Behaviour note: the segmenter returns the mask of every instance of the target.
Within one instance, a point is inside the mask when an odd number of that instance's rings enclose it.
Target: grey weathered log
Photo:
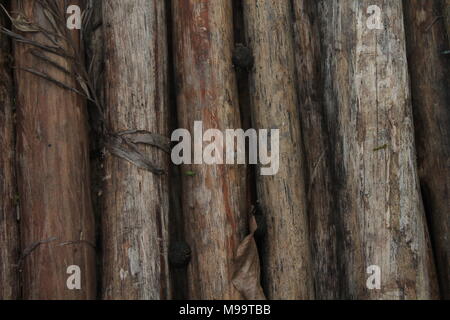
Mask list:
[[[322,38],[324,101],[330,135],[335,192],[338,198],[336,215],[341,224],[337,235],[344,240],[339,252],[343,272],[341,283],[344,298],[423,299],[437,298],[438,294],[435,270],[420,190],[415,153],[413,116],[411,107],[402,1],[349,0],[337,1],[322,0],[318,3]],[[379,266],[381,270],[381,288],[370,290],[366,284],[369,276],[366,272],[369,266]],[[367,19],[377,11],[368,14],[368,7],[376,4],[381,10],[381,29],[368,28],[377,25]]]
[[[236,129],[241,127],[235,73],[232,65],[233,31],[232,2],[227,0],[172,0],[175,66],[179,127],[189,129],[193,134],[194,121],[202,121],[204,130],[211,129]],[[232,283],[235,253],[247,230],[247,216],[245,210],[245,176],[244,167],[231,165],[203,165],[182,165],[182,204],[185,226],[186,242],[192,247],[192,258],[187,270],[188,278],[188,298],[193,299],[238,299],[242,297]],[[195,175],[185,174],[193,171]]]
[[[18,183],[20,206],[21,257],[19,264],[22,275],[23,299],[92,299],[96,298],[94,220],[90,192],[88,134],[86,100],[77,94],[21,69],[16,69],[15,75],[17,95],[17,139]],[[16,42],[14,46],[15,65],[48,74],[50,78],[73,88],[78,88],[76,79],[32,55],[29,50],[31,46]],[[30,21],[51,30],[51,25],[44,12],[41,1],[31,0],[14,0],[12,12],[23,14]],[[74,30],[67,33],[67,38],[72,39],[73,46],[68,45],[65,41],[59,44],[71,56],[82,56],[80,42],[79,31]],[[67,283],[71,266],[79,266],[81,274],[81,290],[70,290]],[[53,43],[45,34],[25,32],[22,36],[52,47]],[[65,68],[73,71],[71,60],[58,56],[52,56],[52,60]],[[63,1],[52,1],[57,5],[58,17],[65,16],[66,9]],[[83,1],[75,1],[71,3],[81,5]]]
[[[436,261],[441,294],[445,299],[450,299],[450,155],[450,117],[449,72],[448,57],[442,53],[448,48],[445,24],[436,14],[442,11],[442,2],[431,0],[410,0],[404,2],[409,68],[411,76],[412,98],[416,137],[417,153],[419,173],[426,210],[430,224],[430,230]]]
[[[254,67],[250,74],[251,97],[253,126],[257,129],[280,129],[280,148],[279,171],[275,176],[262,176],[257,173],[258,199],[267,222],[267,230],[262,254],[263,274],[263,283],[268,299],[312,299],[314,296],[308,224],[306,209],[306,197],[304,173],[304,164],[295,73],[293,19],[290,1],[283,0],[279,1],[262,0],[243,2],[247,44],[254,54]]]
[[[338,299],[340,295],[339,282],[340,277],[337,229],[333,203],[333,187],[331,179],[331,166],[329,137],[325,122],[324,107],[322,102],[321,71],[321,58],[320,37],[317,10],[317,2],[310,0],[293,0],[295,31],[295,52],[301,124],[302,128],[307,175],[306,186],[309,223],[309,230],[310,236],[316,299]]]
[[[105,163],[105,180],[102,219],[102,242],[103,248],[102,271],[102,299],[167,299],[171,296],[168,257],[169,237],[169,154],[153,146],[137,145],[134,146],[151,162],[163,170],[165,174],[155,175],[107,152]],[[109,131],[116,134],[130,130],[142,130],[169,137],[168,66],[166,11],[164,1],[154,0],[112,0],[103,2],[103,20],[105,51],[105,94],[106,124]]]
[[[11,300],[19,298],[19,271],[18,267],[19,253],[18,221],[16,209],[17,201],[14,159],[15,152],[14,139],[13,89],[11,67],[12,62],[9,39],[4,35],[0,33],[0,151],[0,257],[0,300]],[[0,26],[6,27],[8,25],[6,15],[0,11]],[[9,1],[1,0],[0,3],[6,8]]]

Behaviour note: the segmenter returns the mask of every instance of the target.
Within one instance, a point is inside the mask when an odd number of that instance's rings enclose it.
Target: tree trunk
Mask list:
[[[160,175],[147,171],[111,154],[107,154],[105,162],[105,187],[102,225],[103,229],[103,290],[102,295],[104,299],[170,299],[170,284],[168,258],[169,224],[169,155],[154,146],[138,146],[142,154],[165,173]],[[164,2],[157,0],[111,0],[103,3],[103,19],[105,46],[106,111],[107,127],[115,134],[130,130],[136,130],[169,137],[169,125],[166,11]]]
[[[19,275],[17,266],[19,257],[19,243],[18,228],[16,206],[16,195],[14,159],[14,147],[13,108],[13,92],[12,87],[10,50],[9,39],[0,32],[0,144],[0,189],[0,296],[0,300],[11,300],[19,298]],[[6,27],[7,17],[2,13],[0,13],[0,26]],[[7,1],[1,0],[0,4],[7,8]]]
[[[94,224],[91,203],[89,180],[89,150],[88,146],[86,106],[85,100],[78,95],[21,69],[16,69],[17,103],[18,112],[17,145],[19,172],[18,180],[20,203],[22,257],[20,263],[23,279],[23,298],[28,299],[95,299],[95,251]],[[31,54],[29,45],[15,42],[15,55],[16,65],[21,68],[28,68],[48,74],[52,78],[71,87],[77,87],[74,79]],[[14,0],[13,12],[19,12],[35,23],[50,29],[52,28],[47,19],[40,1],[30,0]],[[81,290],[70,290],[67,284],[71,266],[79,266],[81,273]],[[51,46],[55,44],[41,33],[27,33],[22,36]],[[73,50],[64,44],[64,48],[72,54],[79,50],[79,34],[76,30],[69,33],[75,44]],[[71,69],[69,60],[55,55],[53,59],[65,68]],[[57,1],[62,16],[65,11],[61,1]],[[80,4],[76,0],[72,4]]]
[[[232,2],[227,0],[173,0],[174,45],[179,126],[183,128],[188,128],[192,134],[195,121],[202,121],[204,131],[210,129],[227,130],[241,127],[235,73],[232,66],[233,30]],[[240,299],[240,295],[231,283],[234,269],[233,261],[237,248],[247,231],[245,207],[245,173],[242,166],[214,164],[216,165],[182,165],[182,204],[185,221],[186,242],[191,246],[192,258],[188,268],[188,298],[193,299]],[[194,143],[193,150],[202,146]]]
[[[250,79],[252,93],[253,123],[255,129],[280,129],[280,146],[279,172],[272,176],[263,176],[257,171],[258,198],[267,223],[267,231],[263,251],[263,283],[269,299],[310,299],[314,298],[306,208],[306,198],[302,146],[297,96],[295,82],[294,41],[291,6],[289,1],[248,1],[244,2],[244,9],[247,43],[254,55],[255,63]]]
[[[333,196],[331,174],[329,137],[326,127],[322,99],[321,76],[321,55],[319,27],[317,16],[317,1],[294,0],[293,4],[295,16],[295,50],[296,66],[298,77],[298,88],[300,107],[300,114],[306,161],[307,177],[307,198],[314,280],[317,299],[339,299],[339,277],[337,231],[333,205]]]
[[[436,13],[442,11],[441,1],[427,0],[412,0],[404,1],[408,55],[410,67],[413,106],[416,136],[419,173],[425,205],[430,224],[430,230],[433,242],[441,293],[445,298],[450,299],[450,241],[449,237],[450,227],[450,192],[450,101],[448,91],[449,85],[448,58],[441,53],[448,47],[445,26],[442,22],[432,23],[437,18]]]
[[[435,273],[419,185],[415,155],[413,117],[411,108],[402,7],[401,1],[363,0],[323,1],[319,3],[323,52],[324,98],[332,149],[331,154],[334,170],[335,194],[339,197],[337,213],[342,224],[339,236],[343,238],[343,247],[340,253],[343,270],[343,285],[346,298],[421,299],[437,298],[437,293]],[[368,7],[376,4],[381,10],[382,30],[370,29]],[[381,271],[381,288],[370,290],[373,278],[369,278],[373,271]]]

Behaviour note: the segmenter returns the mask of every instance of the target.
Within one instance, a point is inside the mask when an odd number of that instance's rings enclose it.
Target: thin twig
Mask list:
[[[20,269],[22,265],[25,258],[27,257],[39,247],[44,244],[48,244],[49,243],[57,240],[57,238],[55,237],[53,237],[46,240],[43,240],[32,243],[29,247],[25,248],[25,249],[19,259],[18,264],[18,265]]]

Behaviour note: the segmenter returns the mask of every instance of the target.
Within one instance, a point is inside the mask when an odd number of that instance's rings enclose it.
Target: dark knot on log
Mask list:
[[[178,268],[182,268],[186,267],[189,263],[191,258],[191,249],[189,245],[185,242],[183,241],[176,241],[172,243],[171,244],[169,248],[169,262],[173,267]]]

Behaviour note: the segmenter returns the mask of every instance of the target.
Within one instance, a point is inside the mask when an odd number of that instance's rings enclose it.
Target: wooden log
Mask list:
[[[172,0],[175,65],[179,127],[189,129],[192,134],[195,121],[202,121],[204,131],[210,129],[224,130],[241,128],[235,74],[232,64],[233,36],[233,21],[231,1],[223,0]],[[245,173],[242,166],[216,164],[212,165],[182,165],[182,203],[187,243],[191,246],[192,258],[188,268],[188,298],[193,299],[238,299],[242,297],[232,284],[233,270],[233,260],[237,249],[247,230],[245,207]],[[201,145],[194,143],[193,148]]]
[[[364,299],[429,299],[438,297],[435,272],[418,180],[414,139],[413,117],[411,108],[408,70],[405,47],[405,38],[402,3],[398,1],[360,0],[328,1],[319,1],[319,12],[322,38],[321,43],[323,50],[324,101],[331,141],[335,192],[338,196],[337,213],[342,226],[339,234],[344,242],[340,253],[344,279],[342,283],[344,297]],[[381,285],[379,291],[376,279],[378,270],[381,272]],[[382,25],[378,26],[374,19],[379,11]]]
[[[314,297],[307,215],[306,214],[306,201],[303,154],[299,116],[298,100],[295,81],[294,41],[291,6],[289,1],[244,1],[244,10],[247,44],[253,53],[255,61],[250,77],[253,125],[255,129],[280,129],[280,148],[279,171],[275,176],[262,176],[257,172],[258,198],[267,222],[267,232],[263,250],[263,284],[269,299],[310,299]]]
[[[411,76],[412,99],[415,127],[419,174],[426,210],[430,224],[430,230],[436,261],[441,293],[445,299],[450,299],[450,200],[450,97],[448,92],[450,75],[448,65],[448,57],[443,53],[448,47],[445,25],[437,16],[436,12],[442,12],[441,1],[425,0],[404,1],[409,68]]]
[[[22,254],[20,264],[23,281],[23,299],[92,299],[96,297],[94,220],[91,205],[89,178],[89,157],[87,120],[85,99],[74,93],[20,68],[27,68],[47,74],[51,78],[71,87],[77,88],[77,84],[73,77],[64,73],[32,54],[29,45],[16,42],[14,46],[17,69],[15,73],[17,93],[17,147],[19,174],[18,179],[20,202],[20,219]],[[29,21],[49,29],[53,28],[45,15],[40,1],[30,0],[13,0],[13,12],[19,13]],[[67,32],[75,45],[72,49],[64,40],[60,44],[65,51],[74,56],[80,53],[78,30]],[[25,38],[53,47],[53,42],[42,33],[22,32]],[[70,60],[53,54],[51,59],[67,69],[72,70]],[[67,284],[76,285],[77,267],[81,273],[80,289],[71,290]],[[53,1],[59,6],[58,15],[65,17],[64,1]],[[75,277],[70,281],[68,271]],[[72,4],[82,4],[74,0]]]
[[[18,225],[16,207],[17,194],[16,192],[14,158],[15,147],[13,115],[13,96],[11,66],[12,64],[10,42],[6,35],[0,34],[0,150],[3,150],[0,154],[0,265],[0,300],[10,300],[19,298],[19,275],[17,266],[19,258],[19,246]],[[7,16],[2,12],[0,15],[0,26],[7,27]],[[8,1],[1,0],[0,3],[3,7],[7,7]]]
[[[169,235],[169,164],[170,158],[168,154],[151,146],[136,146],[140,152],[160,169],[164,170],[164,174],[158,175],[140,168],[120,158],[107,154],[105,161],[105,176],[104,201],[102,217],[103,269],[103,279],[102,298],[107,299],[170,299],[170,283],[168,257]],[[112,0],[103,3],[103,21],[105,46],[106,116],[108,130],[115,134],[130,130],[140,130],[170,138],[169,125],[166,13],[164,1],[154,0]]]
[[[340,280],[337,228],[333,205],[333,187],[331,177],[331,170],[329,138],[326,126],[322,100],[321,76],[321,53],[319,28],[316,1],[293,0],[295,24],[295,49],[296,67],[298,78],[298,86],[301,126],[302,127],[307,174],[307,199],[309,222],[309,230],[311,242],[315,293],[317,299],[339,299],[339,278]]]

